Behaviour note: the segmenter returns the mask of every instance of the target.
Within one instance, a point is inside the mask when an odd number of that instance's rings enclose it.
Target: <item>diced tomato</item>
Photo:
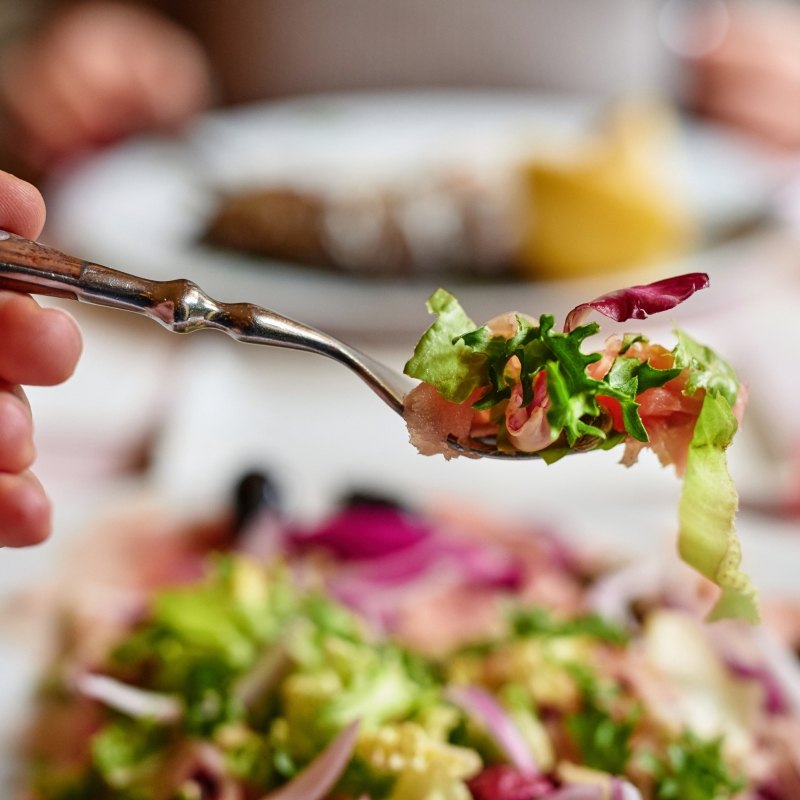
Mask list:
[[[614,430],[624,432],[625,428],[622,416],[621,407],[619,401],[613,398],[602,396],[598,396],[597,399],[599,404],[603,406],[608,410],[612,417]]]

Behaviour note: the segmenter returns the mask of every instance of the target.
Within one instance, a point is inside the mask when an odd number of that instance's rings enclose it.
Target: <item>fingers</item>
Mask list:
[[[49,536],[51,525],[51,508],[42,486],[28,469],[35,457],[32,418],[26,398],[19,388],[3,384],[0,388],[0,546],[20,547],[39,544]]]
[[[44,385],[54,385],[65,381],[74,371],[82,349],[80,329],[70,315],[59,309],[40,307],[30,296],[8,292],[0,292],[0,377],[11,384]]]
[[[40,193],[34,186],[8,173],[0,171],[0,228],[19,235],[29,239],[37,239],[44,225],[46,215],[44,202]]]
[[[38,544],[49,536],[51,524],[51,506],[42,486],[32,473],[26,471],[20,474],[0,474],[0,546],[21,547]]]
[[[30,408],[20,388],[0,382],[0,472],[11,473],[21,473],[32,465],[36,455],[33,439],[33,424]]]

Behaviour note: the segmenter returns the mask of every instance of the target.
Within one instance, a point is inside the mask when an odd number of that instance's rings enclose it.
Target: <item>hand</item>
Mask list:
[[[82,347],[80,332],[74,320],[60,309],[43,309],[28,295],[0,291],[0,546],[24,546],[42,542],[50,533],[50,504],[41,485],[29,469],[35,457],[31,409],[19,384],[50,385],[61,383],[71,375],[77,363]],[[34,187],[4,172],[0,172],[0,228],[34,240],[39,235],[44,224],[45,210],[41,196]]]
[[[699,112],[751,133],[772,144],[788,148],[800,146],[800,9],[776,3],[753,6],[729,5],[728,29],[721,43],[709,52],[695,60],[695,106]]]
[[[58,161],[143,130],[175,130],[208,104],[210,96],[210,76],[204,53],[190,33],[152,11],[117,2],[84,2],[57,15],[37,36],[11,50],[0,71],[0,90],[12,127],[12,145],[31,168],[44,170]]]

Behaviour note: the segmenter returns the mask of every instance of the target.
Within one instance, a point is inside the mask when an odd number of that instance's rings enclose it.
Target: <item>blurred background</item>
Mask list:
[[[731,360],[750,389],[748,418],[730,458],[742,498],[741,530],[747,571],[772,596],[798,596],[800,485],[800,46],[800,6],[790,2],[702,0],[187,0],[142,3],[0,0],[0,166],[40,185],[50,214],[42,240],[72,254],[153,279],[191,278],[220,300],[252,301],[330,332],[401,369],[428,322],[424,301],[441,284],[457,295],[477,323],[509,310],[559,314],[610,289],[689,271],[708,271],[712,287],[676,311],[676,321]],[[55,577],[72,541],[90,527],[113,529],[126,513],[202,517],[223,508],[235,478],[250,467],[268,468],[279,478],[294,515],[314,519],[351,487],[378,489],[421,505],[448,495],[553,526],[597,546],[640,554],[674,538],[679,481],[650,458],[626,474],[608,452],[556,466],[421,459],[408,444],[405,428],[353,375],[314,356],[240,345],[211,333],[180,339],[143,318],[71,304],[85,334],[85,355],[73,380],[61,388],[29,391],[37,422],[38,472],[56,504],[55,535],[30,552],[0,552],[0,592],[6,617]],[[9,736],[33,678],[35,660],[15,638],[0,639],[0,692]],[[634,326],[671,346],[669,319]]]

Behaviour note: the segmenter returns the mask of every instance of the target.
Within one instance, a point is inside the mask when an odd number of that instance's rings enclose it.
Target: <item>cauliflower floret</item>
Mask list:
[[[398,778],[391,796],[391,800],[468,800],[470,795],[464,782],[478,773],[482,767],[480,756],[473,750],[452,745],[434,738],[420,724],[405,722],[398,724],[365,731],[361,734],[355,753],[376,770],[396,774]]]

